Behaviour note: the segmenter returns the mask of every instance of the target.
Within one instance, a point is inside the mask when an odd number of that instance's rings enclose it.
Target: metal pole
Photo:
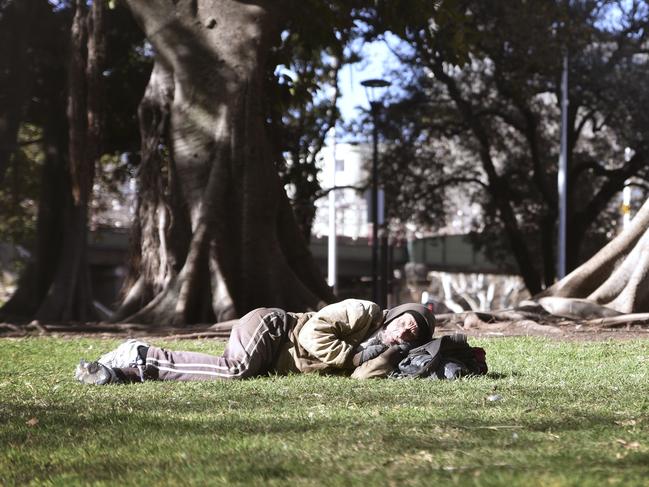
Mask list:
[[[558,240],[558,260],[557,277],[560,279],[564,277],[566,273],[566,238],[567,232],[566,228],[567,214],[567,167],[568,109],[569,104],[568,93],[568,56],[566,52],[564,56],[563,64],[562,83],[561,88],[562,92],[561,111],[561,143],[558,173],[559,223]]]
[[[373,301],[378,304],[379,302],[378,275],[378,250],[379,246],[378,237],[378,133],[377,120],[378,102],[371,102],[371,110],[373,122],[373,152],[371,182],[371,209],[372,231],[372,291]]]
[[[333,288],[335,294],[337,291],[337,239],[336,216],[336,193],[335,189],[336,183],[336,155],[335,134],[332,146],[331,171],[331,189],[329,193],[329,225],[328,248],[328,285]]]
[[[623,222],[623,230],[626,230],[630,224],[631,220],[630,209],[631,197],[631,193],[630,180],[626,180],[625,185],[623,189],[623,202],[622,206]]]
[[[631,220],[630,206],[631,202],[631,180],[627,179],[624,184],[623,193],[623,202],[622,206],[623,222],[623,230],[626,230],[630,224]],[[628,164],[631,159],[632,155],[632,149],[626,146],[624,153],[624,161]]]
[[[388,251],[387,247],[388,243],[387,239],[388,233],[385,216],[386,215],[385,206],[385,193],[382,188],[379,192],[378,216],[380,228],[380,295],[378,303],[382,309],[387,309],[388,279]]]
[[[382,106],[377,97],[379,91],[389,86],[390,82],[380,79],[368,79],[360,82],[365,89],[367,97],[370,104],[373,127],[373,154],[371,178],[371,211],[372,233],[372,297],[374,302],[379,303],[378,274],[378,200],[378,129],[377,125],[378,115],[378,110]]]
[[[394,266],[394,241],[388,237],[387,241],[388,249],[388,256],[387,279],[387,295],[386,302],[388,307],[391,307],[395,305],[394,294],[394,282],[393,278],[394,276],[393,272]]]

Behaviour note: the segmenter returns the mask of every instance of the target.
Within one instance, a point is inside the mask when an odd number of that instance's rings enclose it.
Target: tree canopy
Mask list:
[[[394,182],[395,217],[412,214],[425,224],[442,211],[431,211],[452,187],[462,190],[467,201],[478,202],[484,211],[478,227],[486,238],[503,231],[529,290],[535,293],[554,282],[556,255],[558,133],[560,128],[560,87],[564,53],[569,56],[570,101],[568,118],[569,176],[568,266],[572,268],[598,248],[587,245],[610,229],[611,216],[607,211],[630,177],[637,181],[647,181],[647,131],[649,127],[646,112],[648,62],[645,50],[648,16],[645,2],[548,2],[540,4],[520,0],[506,3],[495,1],[459,2],[465,14],[442,25],[423,22],[419,28],[401,32],[404,40],[399,56],[409,72],[403,83],[404,96],[390,105],[384,118],[388,149],[384,171],[386,180]],[[453,38],[462,31],[471,55],[459,63]],[[630,148],[633,155],[625,159],[625,148]],[[613,6],[617,17],[611,21]]]
[[[488,240],[495,231],[504,234],[529,289],[534,293],[554,283],[559,91],[563,54],[570,58],[569,157],[569,262],[572,267],[596,250],[587,245],[611,226],[607,212],[628,180],[642,184],[647,178],[647,76],[646,29],[649,18],[646,2],[581,1],[534,4],[528,1],[425,0],[296,0],[244,2],[221,0],[209,4],[187,0],[106,2],[23,0],[0,2],[0,40],[15,47],[0,54],[0,182],[12,180],[2,188],[0,232],[24,243],[33,235],[33,259],[5,313],[48,320],[95,318],[84,245],[99,187],[117,190],[126,177],[137,174],[138,188],[133,220],[132,253],[123,298],[115,319],[144,322],[184,324],[233,318],[261,305],[304,310],[335,299],[315,265],[307,247],[315,200],[321,193],[317,183],[317,158],[327,132],[337,124],[338,69],[355,58],[344,49],[354,39],[375,40],[389,31],[401,37],[400,90],[379,120],[385,151],[381,170],[391,201],[391,218],[432,226],[444,220],[445,204],[453,190],[485,209],[480,226]],[[291,201],[284,189],[291,185]]]

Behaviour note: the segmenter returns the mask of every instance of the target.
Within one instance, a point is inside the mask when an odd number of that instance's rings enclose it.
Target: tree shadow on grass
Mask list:
[[[113,404],[98,402],[95,408],[72,403],[59,406],[26,405],[19,403],[4,403],[3,410],[5,420],[0,431],[0,444],[26,453],[16,474],[24,480],[53,478],[73,472],[81,477],[117,481],[130,478],[142,469],[157,472],[168,480],[170,475],[181,475],[188,470],[188,462],[182,461],[176,464],[178,454],[186,455],[205,470],[220,468],[219,478],[234,478],[244,472],[249,479],[281,479],[317,467],[318,459],[313,460],[315,464],[301,465],[296,450],[282,451],[276,460],[272,453],[286,444],[292,449],[297,445],[317,444],[321,448],[331,445],[363,443],[366,450],[375,451],[384,456],[396,456],[423,451],[447,451],[479,449],[487,443],[507,441],[522,455],[537,448],[538,437],[533,434],[551,431],[555,434],[597,430],[614,424],[615,415],[599,414],[578,417],[530,418],[523,416],[504,426],[499,418],[484,419],[478,411],[458,410],[438,419],[416,409],[407,409],[402,415],[397,408],[374,414],[364,407],[349,411],[339,406],[321,405],[325,408],[311,416],[312,409],[297,401],[295,408],[268,409],[266,403],[231,411],[218,407],[210,408],[206,402],[198,404],[177,398],[153,401],[149,398],[127,403],[121,397]],[[610,461],[610,468],[620,471],[625,466],[636,469],[647,464],[649,454],[630,451],[625,457]],[[55,451],[65,451],[70,460],[44,464],[38,459]],[[602,459],[597,455],[593,458],[579,458],[580,465],[602,466]],[[124,455],[143,447],[152,449],[145,457]],[[561,453],[555,461],[565,463],[575,456]],[[38,418],[37,425],[27,427],[26,418]],[[512,432],[517,432],[518,439],[513,443]],[[214,463],[207,462],[212,454]]]
[[[0,432],[0,443],[18,445],[20,435],[32,441],[41,436],[56,443],[60,441],[69,443],[71,435],[90,438],[105,431],[127,430],[134,428],[141,431],[165,432],[176,435],[209,433],[214,435],[249,434],[307,434],[325,430],[348,430],[350,421],[358,428],[390,428],[391,422],[397,426],[395,438],[400,437],[400,431],[420,431],[445,429],[478,430],[498,430],[505,427],[502,419],[483,419],[479,409],[465,410],[457,408],[438,418],[432,417],[423,410],[420,415],[412,414],[420,410],[421,404],[413,410],[403,408],[402,403],[382,404],[380,410],[360,407],[350,410],[341,403],[305,407],[301,401],[297,407],[273,409],[264,404],[231,409],[218,406],[211,408],[204,403],[190,403],[178,398],[147,405],[137,401],[129,402],[127,408],[122,400],[113,405],[98,403],[96,408],[72,404],[57,406],[50,404],[46,406],[4,403]],[[558,411],[556,418],[530,418],[524,415],[511,421],[511,427],[532,432],[551,432],[556,433],[596,429],[614,425],[618,417],[613,414],[586,414],[578,416],[562,416]],[[38,423],[31,428],[27,428],[29,418],[35,418]]]
[[[512,372],[505,373],[499,372],[488,372],[485,376],[490,379],[500,380],[512,377],[520,377],[521,375],[520,373],[516,371],[512,371]]]

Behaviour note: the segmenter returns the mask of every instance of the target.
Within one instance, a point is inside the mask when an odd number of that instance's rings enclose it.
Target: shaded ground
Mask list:
[[[435,335],[461,333],[476,337],[525,336],[541,336],[560,340],[583,341],[596,341],[612,339],[624,339],[649,338],[649,323],[629,323],[622,326],[597,326],[574,320],[522,321],[501,321],[493,323],[487,323],[478,319],[465,319],[460,322],[449,320],[441,322],[435,331]],[[99,323],[70,323],[44,324],[33,322],[24,324],[0,323],[0,338],[13,338],[33,336],[80,337],[144,337],[149,338],[162,337],[170,339],[186,339],[209,338],[219,340],[226,340],[235,321],[231,321],[211,325],[207,324],[188,327],[170,327],[160,326],[154,328],[148,325]]]
[[[645,325],[635,325],[619,328],[608,328],[588,326],[577,323],[559,326],[553,325],[538,325],[533,329],[515,322],[503,322],[474,328],[468,328],[447,325],[436,329],[436,333],[444,334],[451,333],[463,333],[469,336],[486,337],[511,336],[542,336],[560,340],[583,341],[596,341],[612,339],[626,339],[649,338],[649,327]]]

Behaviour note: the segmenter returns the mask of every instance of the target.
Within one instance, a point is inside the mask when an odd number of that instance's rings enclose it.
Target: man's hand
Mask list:
[[[358,379],[381,378],[386,377],[397,368],[399,363],[404,356],[408,354],[408,347],[403,345],[395,345],[388,347],[384,345],[379,347],[384,350],[378,352],[378,354],[357,366],[350,377]],[[360,360],[362,352],[356,354]]]
[[[361,351],[356,353],[353,357],[352,362],[355,367],[356,367],[378,356],[386,350],[388,349],[388,346],[383,344],[378,344],[376,345],[372,345]]]

